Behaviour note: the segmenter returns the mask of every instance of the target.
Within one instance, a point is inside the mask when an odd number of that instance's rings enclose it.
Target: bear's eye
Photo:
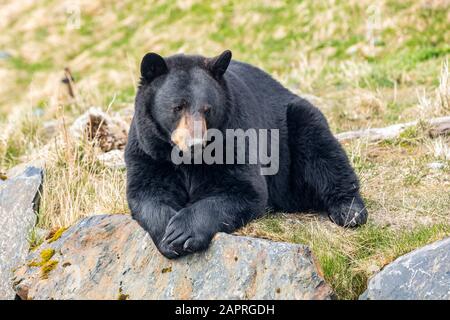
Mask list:
[[[174,107],[173,106],[173,111],[174,113],[178,113],[182,111],[184,109],[184,105],[178,105]]]

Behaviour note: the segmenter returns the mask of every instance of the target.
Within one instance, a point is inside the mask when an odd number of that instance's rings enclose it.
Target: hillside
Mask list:
[[[251,63],[265,70],[294,92],[309,99],[323,111],[335,133],[450,115],[450,84],[448,66],[450,51],[450,0],[380,1],[375,5],[370,1],[194,1],[125,1],[84,0],[69,2],[50,0],[32,1],[0,1],[0,172],[4,174],[12,167],[29,159],[44,145],[54,145],[49,153],[37,228],[52,230],[70,226],[80,218],[97,213],[128,213],[125,197],[125,171],[104,166],[96,160],[97,148],[87,143],[78,145],[64,134],[75,119],[93,105],[110,114],[119,113],[126,121],[132,111],[134,95],[139,79],[138,65],[143,55],[151,50],[165,55],[181,52],[212,56],[231,48],[235,59]],[[450,234],[450,136],[429,137],[425,123],[409,129],[397,138],[375,142],[359,139],[343,144],[359,176],[370,216],[368,224],[353,231],[334,226],[326,217],[313,214],[268,216],[245,227],[240,233],[276,240],[308,244],[317,257],[326,279],[342,299],[354,299],[365,289],[367,278],[400,255]],[[69,68],[73,76],[73,98],[64,82],[65,68]],[[64,143],[59,145],[54,132],[63,133]],[[40,238],[33,233],[31,241],[40,242]]]

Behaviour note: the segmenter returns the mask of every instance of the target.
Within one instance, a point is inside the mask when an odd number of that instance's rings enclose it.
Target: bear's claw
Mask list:
[[[211,238],[204,234],[203,234],[198,225],[196,226],[193,222],[192,212],[180,212],[170,220],[165,233],[159,245],[159,249],[163,255],[170,259],[180,257],[190,253],[200,251],[208,247]]]
[[[329,209],[329,216],[330,220],[340,226],[352,228],[366,223],[368,215],[367,209],[366,209],[362,200],[357,198],[353,198],[349,203],[342,203],[336,206]]]

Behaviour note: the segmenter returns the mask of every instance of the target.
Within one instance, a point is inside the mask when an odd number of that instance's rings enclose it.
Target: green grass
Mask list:
[[[441,239],[446,235],[450,234],[450,224],[436,224],[432,226],[417,226],[411,229],[403,230],[393,230],[388,227],[370,223],[354,231],[339,232],[330,237],[329,230],[316,223],[286,227],[283,217],[269,217],[256,223],[261,230],[270,234],[276,238],[282,238],[286,241],[309,245],[318,260],[325,278],[331,285],[340,299],[356,299],[365,289],[368,280],[375,270],[379,270],[385,265],[400,256],[434,241]]]

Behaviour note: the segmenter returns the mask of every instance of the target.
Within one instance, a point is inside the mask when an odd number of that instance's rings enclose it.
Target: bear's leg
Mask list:
[[[203,250],[207,248],[213,236],[218,232],[224,232],[231,233],[251,220],[260,216],[264,213],[265,208],[267,201],[267,193],[258,193],[250,187],[237,183],[225,189],[219,186],[217,190],[212,194],[205,195],[202,199],[195,202],[182,209],[174,216],[170,220],[161,243],[162,251],[169,252],[175,251],[181,256],[186,254]]]
[[[169,165],[155,163],[149,158],[142,155],[135,155],[130,152],[127,156],[127,197],[128,203],[133,219],[137,221],[142,228],[150,235],[154,243],[162,254],[170,258],[178,257],[178,253],[172,250],[167,250],[160,245],[167,226],[170,220],[187,202],[187,195],[174,175],[173,170]]]
[[[161,245],[161,241],[165,232],[165,230],[171,218],[178,212],[170,206],[152,201],[155,199],[150,199],[134,203],[134,200],[129,201],[133,219],[137,221],[142,228],[149,234],[159,251],[165,256],[169,258],[176,258],[179,254],[173,250],[165,250],[166,248]]]
[[[365,223],[367,219],[367,211],[359,192],[359,183],[356,175],[342,147],[332,134],[325,118],[319,110],[304,99],[300,99],[294,103],[288,106],[287,117],[292,166],[291,183],[295,192],[292,197],[299,210],[310,209],[328,212],[330,219],[337,224],[346,227],[354,227]]]

